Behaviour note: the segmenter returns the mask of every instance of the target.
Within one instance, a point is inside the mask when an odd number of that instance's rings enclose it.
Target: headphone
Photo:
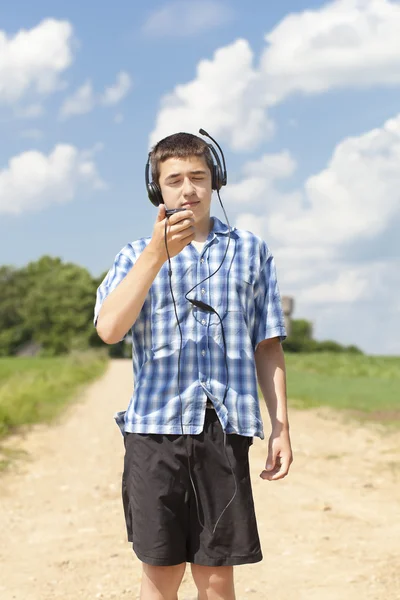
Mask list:
[[[204,129],[200,129],[198,133],[209,138],[216,144],[221,153],[223,163],[223,167],[217,152],[212,144],[206,144],[215,160],[212,171],[212,190],[218,191],[227,184],[227,173],[224,155],[220,146]],[[150,172],[151,152],[149,152],[145,170],[145,178],[147,191],[150,202],[157,207],[164,202],[160,188],[158,184],[150,180]]]

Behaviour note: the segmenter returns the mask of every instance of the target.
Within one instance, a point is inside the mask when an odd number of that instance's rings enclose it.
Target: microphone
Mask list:
[[[216,140],[205,131],[204,129],[200,128],[199,131],[200,134],[205,136],[212,140],[215,143],[219,150],[221,154],[223,163],[223,175],[222,173],[223,178],[222,185],[226,186],[227,182],[227,173],[225,160],[224,155],[222,149]]]
[[[216,313],[215,309],[209,305],[201,301],[195,299],[191,299],[187,298],[188,301],[195,306],[200,309],[206,311],[204,312]]]

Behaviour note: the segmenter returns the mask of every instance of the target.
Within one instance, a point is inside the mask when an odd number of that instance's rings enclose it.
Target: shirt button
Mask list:
[[[204,295],[206,292],[205,288],[202,288],[201,291],[202,294]]]
[[[202,263],[204,263],[204,258],[201,258],[200,261]]]
[[[204,319],[201,321],[202,325],[206,325],[206,320]]]
[[[201,354],[203,355],[201,356],[205,356],[206,352],[205,350],[202,350]]]

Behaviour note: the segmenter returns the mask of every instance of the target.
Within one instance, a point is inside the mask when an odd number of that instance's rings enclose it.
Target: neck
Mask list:
[[[206,241],[210,232],[212,228],[213,222],[213,218],[208,214],[202,221],[196,224],[195,229],[195,236],[194,240],[200,242]]]

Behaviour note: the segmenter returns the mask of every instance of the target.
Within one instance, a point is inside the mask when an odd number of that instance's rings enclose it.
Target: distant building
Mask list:
[[[284,314],[285,322],[285,327],[287,332],[287,336],[289,337],[291,333],[291,326],[292,316],[294,308],[294,300],[292,297],[286,296],[282,296],[282,306]]]

